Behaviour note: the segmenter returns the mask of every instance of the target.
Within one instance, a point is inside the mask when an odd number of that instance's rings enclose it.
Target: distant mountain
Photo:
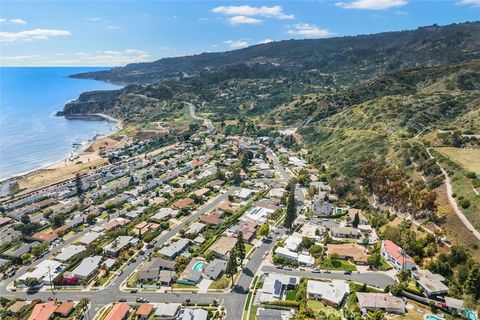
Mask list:
[[[171,79],[178,79],[216,72],[232,66],[240,64],[262,70],[269,66],[277,71],[301,73],[316,70],[322,73],[333,74],[338,82],[343,85],[355,83],[383,74],[415,67],[425,67],[465,61],[480,57],[480,22],[469,22],[444,26],[433,25],[409,31],[389,32],[375,34],[311,40],[289,40],[257,45],[242,49],[225,52],[205,53],[197,55],[162,59],[148,63],[137,63],[104,71],[72,75],[72,77],[87,78],[127,84],[148,84]]]

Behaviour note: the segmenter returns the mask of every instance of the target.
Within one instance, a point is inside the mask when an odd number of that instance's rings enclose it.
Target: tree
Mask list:
[[[288,196],[287,203],[286,214],[284,222],[284,226],[289,229],[291,229],[295,220],[296,216],[295,197],[295,188],[292,188],[289,193]]]
[[[357,228],[359,224],[360,221],[358,212],[358,210],[355,214],[354,218],[352,222],[352,226],[355,228]]]
[[[466,291],[476,299],[480,298],[480,264],[476,263],[475,263],[470,270],[465,286]]]
[[[243,236],[241,232],[239,232],[237,236],[237,241],[235,245],[235,253],[236,257],[240,260],[240,264],[244,260],[246,256],[245,247]]]
[[[268,236],[270,232],[270,228],[268,223],[264,223],[258,230],[258,232],[260,236],[266,237]]]
[[[76,192],[79,197],[83,192],[83,188],[81,178],[79,173],[77,173],[75,177],[75,180]]]
[[[59,213],[59,214],[54,215],[51,220],[52,226],[53,228],[57,228],[63,225],[65,221],[65,218],[63,214]]]
[[[379,253],[375,253],[368,257],[367,262],[371,269],[376,270],[378,270],[381,266],[381,257]]]
[[[232,251],[230,254],[229,260],[228,260],[225,272],[226,276],[231,278],[232,285],[233,287],[233,278],[237,271],[237,258],[235,254],[235,251]]]
[[[22,214],[21,221],[23,224],[27,224],[31,223],[31,220],[29,215],[28,214],[24,214],[23,216]]]

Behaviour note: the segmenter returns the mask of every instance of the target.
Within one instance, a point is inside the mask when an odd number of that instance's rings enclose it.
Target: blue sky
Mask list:
[[[331,0],[303,1],[299,0],[283,1],[69,1],[15,1],[1,0],[0,5],[0,65],[7,66],[117,66],[132,62],[149,61],[165,57],[235,49],[264,42],[288,39],[317,38],[375,33],[379,32],[410,29],[435,23],[442,25],[451,23],[478,20],[480,16],[480,0]]]

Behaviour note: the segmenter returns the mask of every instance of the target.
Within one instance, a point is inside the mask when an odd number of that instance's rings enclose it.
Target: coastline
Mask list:
[[[89,121],[105,121],[114,122],[116,125],[116,129],[112,132],[106,135],[96,135],[80,148],[72,150],[70,155],[66,155],[60,159],[56,161],[44,164],[37,168],[32,170],[26,171],[3,178],[0,179],[0,189],[4,186],[12,184],[19,181],[47,171],[74,166],[79,161],[86,161],[86,163],[97,162],[102,159],[99,151],[95,151],[87,152],[86,150],[90,149],[98,142],[109,138],[118,132],[123,129],[123,123],[121,120],[105,114],[98,113],[96,114],[81,114],[70,117],[64,117],[67,119],[73,119]],[[0,194],[0,198],[5,195]]]

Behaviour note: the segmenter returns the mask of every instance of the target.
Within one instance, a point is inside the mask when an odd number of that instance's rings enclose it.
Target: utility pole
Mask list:
[[[48,270],[49,276],[50,287],[52,294],[54,294],[54,290],[53,285],[51,274],[50,266],[48,266]]]

